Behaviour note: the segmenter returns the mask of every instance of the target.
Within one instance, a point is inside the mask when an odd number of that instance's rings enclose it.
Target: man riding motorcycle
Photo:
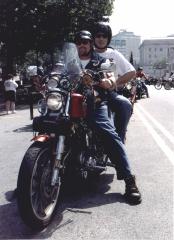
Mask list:
[[[125,149],[124,145],[121,139],[117,133],[111,121],[108,116],[108,110],[107,103],[109,91],[112,89],[115,83],[115,79],[114,74],[110,73],[110,75],[103,78],[99,84],[94,89],[97,96],[98,100],[93,106],[93,99],[89,98],[88,105],[88,111],[87,118],[90,125],[93,128],[102,136],[103,143],[107,154],[111,161],[115,165],[117,173],[117,180],[124,180],[126,185],[125,197],[130,203],[139,204],[141,201],[141,195],[136,185],[135,178],[131,171],[129,161]],[[85,30],[78,32],[75,36],[75,42],[80,60],[82,69],[90,69],[96,72],[100,67],[102,63],[106,62],[106,58],[101,57],[94,51],[93,46],[93,38],[90,32]]]
[[[148,79],[144,72],[143,73],[143,68],[142,67],[138,67],[137,71],[136,72],[136,78],[142,78],[140,79],[144,78],[145,80],[149,80]],[[145,81],[141,81],[142,88],[145,90],[147,98],[149,98],[149,94],[148,89],[145,83],[143,82]]]

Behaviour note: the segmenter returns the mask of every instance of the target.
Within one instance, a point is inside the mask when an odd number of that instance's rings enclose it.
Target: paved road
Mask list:
[[[124,190],[124,185],[122,181],[117,181],[115,175],[114,169],[108,168],[107,172],[101,175],[91,187],[82,191],[78,191],[78,186],[69,186],[75,191],[66,194],[62,197],[61,202],[54,219],[47,229],[40,233],[34,233],[23,224],[19,215],[13,191],[16,187],[17,176],[21,161],[25,151],[29,147],[32,136],[31,123],[28,109],[19,109],[16,115],[0,115],[0,180],[1,184],[0,193],[0,239],[51,239],[62,240],[66,239],[70,240],[94,240],[92,239],[100,240],[105,239],[112,240],[173,240],[173,195],[174,191],[173,187],[174,143],[173,139],[174,133],[174,91],[155,90],[152,86],[149,88],[151,99],[143,99],[136,103],[135,110],[130,122],[128,130],[126,146],[132,167],[137,177],[138,186],[141,190],[143,197],[142,205],[132,206],[126,203],[123,198]]]

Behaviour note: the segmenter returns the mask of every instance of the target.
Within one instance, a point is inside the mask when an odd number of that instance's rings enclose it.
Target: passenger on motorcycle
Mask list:
[[[145,80],[149,80],[148,79],[144,72],[143,73],[143,68],[142,67],[138,67],[138,68],[136,72],[136,78],[140,78],[143,79],[144,78]],[[145,91],[146,93],[146,95],[149,99],[149,94],[148,89],[145,83],[143,82],[145,81],[141,81],[142,87]]]
[[[130,102],[127,98],[123,96],[119,90],[121,88],[135,76],[135,70],[133,66],[126,60],[124,56],[115,49],[110,48],[108,47],[110,43],[112,36],[112,31],[109,25],[107,25],[104,23],[97,23],[94,28],[93,33],[94,43],[95,47],[95,51],[101,56],[105,58],[112,59],[116,64],[115,74],[117,77],[116,85],[116,89],[112,91],[109,92],[109,99],[108,103],[115,116],[114,119],[114,123],[117,130],[118,134],[122,140],[123,144],[125,142],[125,138],[128,124],[132,113],[132,106]]]
[[[136,184],[135,180],[135,176],[132,174],[127,154],[126,155],[125,147],[121,140],[119,136],[116,132],[114,126],[108,116],[107,97],[108,91],[112,88],[115,81],[114,75],[112,73],[110,76],[102,79],[100,84],[94,89],[98,94],[100,101],[96,103],[94,108],[88,105],[88,114],[87,116],[90,126],[95,128],[95,129],[102,137],[103,142],[105,150],[111,161],[115,165],[117,173],[117,180],[125,180],[126,187],[125,196],[128,201],[135,204],[139,204],[141,201],[141,195]],[[81,64],[82,69],[90,69],[96,71],[100,67],[102,63],[106,62],[106,58],[99,56],[93,49],[93,39],[91,33],[85,30],[78,32],[75,36],[75,41],[77,49]]]

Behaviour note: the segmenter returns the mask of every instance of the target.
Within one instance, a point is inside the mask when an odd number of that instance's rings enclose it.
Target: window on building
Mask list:
[[[149,48],[149,52],[151,52],[151,48]]]
[[[115,45],[121,47],[126,45],[126,40],[115,40]]]
[[[163,48],[160,48],[161,53],[163,50]]]
[[[149,58],[151,58],[151,54],[149,54]]]
[[[115,45],[121,46],[120,45],[120,40],[115,40]]]
[[[121,46],[125,46],[126,44],[126,40],[121,40]]]

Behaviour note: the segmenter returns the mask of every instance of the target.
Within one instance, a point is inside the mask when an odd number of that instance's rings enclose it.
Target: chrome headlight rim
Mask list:
[[[62,105],[62,95],[59,93],[53,93],[49,94],[49,95],[46,100],[47,105],[48,109],[52,110],[53,111],[57,111],[61,109]]]
[[[47,111],[46,100],[44,99],[40,99],[37,104],[37,108],[38,112],[42,115],[46,115]]]
[[[56,88],[58,85],[59,77],[57,76],[55,77],[51,77],[48,82],[47,85],[47,86],[49,89]]]

